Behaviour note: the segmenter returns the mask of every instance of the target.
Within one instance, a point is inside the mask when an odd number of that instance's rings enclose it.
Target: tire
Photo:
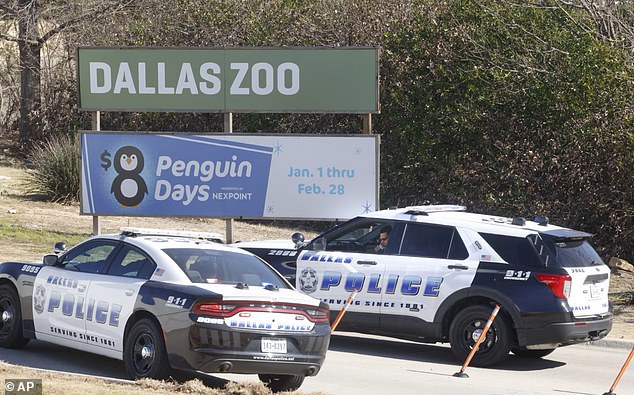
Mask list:
[[[29,339],[23,337],[23,326],[20,302],[17,292],[13,286],[9,284],[2,284],[0,287],[0,347],[9,348],[20,348],[27,344]]]
[[[147,318],[143,318],[136,322],[131,329],[125,339],[123,357],[126,369],[129,376],[133,379],[149,378],[160,379],[167,378],[170,372],[170,368],[162,333],[155,322]]]
[[[544,357],[550,354],[555,351],[555,348],[551,349],[536,350],[518,349],[513,349],[511,350],[513,354],[519,357],[523,358],[527,358],[536,359]]]
[[[295,375],[281,375],[259,374],[259,379],[273,392],[294,391],[298,389],[302,384],[304,380],[305,376]]]
[[[466,360],[469,354],[476,343],[479,335],[484,328],[491,314],[491,309],[485,306],[478,305],[467,307],[460,311],[454,318],[450,327],[449,338],[452,350],[457,357],[462,361]],[[474,355],[470,363],[471,365],[483,367],[494,365],[507,357],[510,350],[511,342],[511,331],[503,316],[498,315],[492,324],[487,333],[485,338],[479,346],[478,350]]]

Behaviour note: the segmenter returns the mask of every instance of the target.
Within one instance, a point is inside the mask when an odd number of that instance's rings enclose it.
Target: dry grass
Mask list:
[[[224,389],[209,388],[197,379],[181,382],[170,382],[145,379],[130,383],[120,380],[106,380],[80,375],[47,371],[16,366],[0,361],[0,376],[4,379],[42,379],[43,394],[70,395],[102,394],[117,395],[139,395],[143,394],[160,395],[164,394],[213,395],[270,395],[271,391],[260,382],[241,383],[229,382]],[[325,395],[322,393],[313,393],[305,393],[305,395]],[[299,392],[293,392],[292,394],[302,394]],[[279,394],[291,394],[288,392]],[[4,381],[2,385],[4,389]]]

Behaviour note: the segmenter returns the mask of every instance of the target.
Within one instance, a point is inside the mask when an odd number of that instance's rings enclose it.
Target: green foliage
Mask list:
[[[598,248],[604,257],[616,255],[634,262],[634,119],[631,38],[626,35],[634,15],[629,2],[607,2],[603,8],[584,9],[584,1],[572,6],[563,1],[477,0],[223,0],[142,0],[116,13],[103,16],[98,23],[89,21],[64,35],[65,52],[61,51],[54,68],[47,69],[39,128],[46,135],[70,134],[89,127],[88,114],[76,112],[76,76],[73,56],[76,45],[216,47],[249,46],[379,46],[381,114],[373,115],[374,132],[381,135],[381,206],[427,203],[464,203],[472,210],[503,215],[547,214],[552,222],[596,233]],[[356,133],[362,128],[359,116],[346,114],[234,114],[234,131],[245,133]],[[222,132],[223,114],[151,113],[111,113],[102,113],[101,126],[103,130]],[[77,178],[77,170],[58,176],[46,176],[54,185],[70,186]],[[52,198],[62,200],[78,194],[69,190]]]
[[[377,128],[386,131],[382,144],[382,179],[399,181],[383,183],[382,200],[384,206],[431,202],[461,202],[478,211],[510,215],[548,214],[553,222],[597,233],[597,244],[605,255],[619,255],[630,259],[634,240],[624,235],[632,226],[634,193],[623,185],[633,185],[634,168],[624,163],[634,148],[627,133],[632,129],[631,104],[632,76],[626,53],[601,41],[588,26],[593,26],[586,14],[557,7],[544,8],[491,0],[478,2],[460,1],[442,3],[432,12],[420,14],[417,22],[386,38],[382,70],[385,82],[382,91],[384,117]]]
[[[35,195],[40,195],[48,200],[65,203],[79,200],[80,183],[79,179],[80,159],[80,150],[76,139],[72,137],[53,137],[35,146],[30,153],[28,157],[31,169],[26,181],[28,193]]]

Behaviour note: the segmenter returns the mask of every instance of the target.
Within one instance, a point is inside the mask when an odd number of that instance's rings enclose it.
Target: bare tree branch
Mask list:
[[[0,11],[4,11],[6,14],[14,17],[17,16],[17,12],[13,9],[9,7],[4,5],[0,5]]]
[[[124,0],[113,3],[103,5],[93,10],[88,11],[60,24],[48,31],[37,40],[40,44],[45,42],[55,35],[68,28],[89,19],[106,14],[112,11],[122,10],[134,2],[136,0]]]
[[[0,32],[0,38],[5,40],[8,41],[20,43],[34,44],[33,45],[39,44],[39,40],[31,40],[17,37],[3,33]]]

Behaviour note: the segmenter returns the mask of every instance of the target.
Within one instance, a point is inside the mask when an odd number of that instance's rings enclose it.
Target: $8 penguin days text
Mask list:
[[[236,155],[232,156],[230,161],[218,161],[206,160],[201,162],[194,160],[187,161],[179,160],[174,160],[168,155],[159,156],[155,175],[160,178],[167,174],[176,177],[182,177],[195,178],[202,183],[206,183],[215,178],[251,178],[253,164],[248,161],[239,161]],[[205,184],[172,184],[169,180],[159,179],[156,183],[154,196],[157,201],[166,200],[171,197],[174,201],[181,201],[183,205],[189,205],[195,198],[199,201],[206,201],[210,198],[209,185]],[[217,192],[211,194],[212,199],[250,200],[252,193],[238,192]]]

